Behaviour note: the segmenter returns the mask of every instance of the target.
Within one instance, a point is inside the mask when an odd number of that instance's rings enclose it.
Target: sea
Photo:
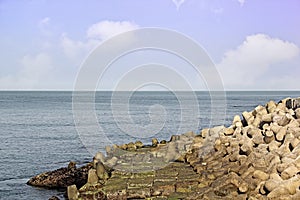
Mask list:
[[[119,92],[101,91],[93,92],[93,101],[87,101],[83,98],[77,98],[74,104],[74,93],[70,91],[0,91],[0,199],[10,199],[14,200],[23,199],[44,200],[56,195],[63,200],[63,191],[57,190],[50,190],[26,185],[27,180],[40,173],[67,166],[70,161],[74,161],[80,166],[92,160],[93,153],[97,151],[104,151],[105,145],[121,144],[139,140],[148,145],[154,137],[160,140],[169,140],[172,135],[192,131],[198,134],[201,129],[218,125],[230,126],[234,115],[240,115],[244,111],[251,111],[258,105],[264,105],[271,100],[277,102],[287,97],[300,97],[300,91],[248,91],[212,92],[200,91],[192,92],[142,91],[132,92]],[[84,134],[82,129],[84,125],[98,128],[94,129],[87,128],[87,133],[94,132],[90,134]],[[90,112],[84,112],[90,108],[95,109],[89,117],[85,117]],[[80,96],[91,95],[83,92]],[[81,105],[80,109],[76,108],[75,104]],[[87,121],[96,123],[91,126]]]

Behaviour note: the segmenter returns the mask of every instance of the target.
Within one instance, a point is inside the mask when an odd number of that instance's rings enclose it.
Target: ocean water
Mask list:
[[[281,91],[231,92],[227,92],[225,105],[220,95],[212,98],[208,92],[196,92],[196,105],[193,99],[195,93],[184,92],[180,93],[181,101],[177,99],[176,93],[168,92],[134,92],[128,100],[126,92],[118,93],[116,102],[112,102],[112,92],[96,92],[94,103],[96,120],[101,127],[104,135],[97,137],[97,132],[89,136],[88,140],[76,129],[72,109],[72,92],[24,92],[2,91],[0,95],[0,199],[47,199],[54,195],[62,197],[62,191],[37,188],[25,185],[29,178],[39,173],[67,166],[70,160],[75,161],[80,165],[89,162],[92,158],[91,152],[98,150],[102,151],[106,145],[115,143],[120,144],[140,140],[145,143],[151,143],[151,138],[156,137],[160,140],[164,139],[168,140],[172,134],[188,131],[193,131],[197,133],[203,128],[221,124],[230,125],[234,115],[254,109],[258,104],[263,105],[270,100],[278,101],[286,97],[300,97],[300,91]],[[86,102],[82,99],[82,112]],[[132,128],[137,127],[138,132]],[[91,140],[94,136],[96,140]]]

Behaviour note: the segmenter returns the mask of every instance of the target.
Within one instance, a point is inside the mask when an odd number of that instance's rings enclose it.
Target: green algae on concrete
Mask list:
[[[112,176],[103,186],[102,191],[109,199],[113,199],[118,196],[119,198],[140,199],[165,199],[169,196],[176,193],[173,199],[182,199],[181,196],[187,196],[188,193],[193,192],[198,188],[198,176],[191,167],[184,163],[176,162],[172,162],[167,166],[156,171],[149,171],[138,173],[128,173],[116,171],[112,172]]]

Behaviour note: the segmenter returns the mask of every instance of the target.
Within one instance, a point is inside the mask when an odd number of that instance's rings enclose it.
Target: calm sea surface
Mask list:
[[[179,94],[184,100],[184,106],[179,102],[174,93],[168,92],[137,92],[132,95],[129,101],[118,101],[116,107],[118,112],[112,113],[111,92],[96,92],[95,105],[97,120],[105,134],[106,140],[94,140],[90,145],[82,141],[75,127],[72,108],[72,92],[0,92],[0,199],[47,199],[54,195],[62,196],[62,192],[31,187],[26,185],[27,180],[36,174],[66,166],[71,159],[81,165],[91,160],[92,156],[86,148],[87,144],[91,149],[103,150],[107,142],[121,144],[131,141],[140,140],[146,143],[150,143],[152,137],[168,140],[172,134],[176,134],[178,130],[199,132],[203,128],[219,124],[229,125],[234,115],[240,114],[244,111],[249,111],[259,104],[263,105],[270,100],[278,101],[286,97],[300,97],[300,92],[295,91],[289,92],[266,92],[261,91],[257,92],[227,92],[225,105],[218,97],[212,101],[208,92],[196,92],[199,112],[194,111],[195,105],[192,100],[193,94],[188,92]],[[126,132],[122,127],[126,127],[128,116],[133,124],[144,128],[151,123],[151,112],[155,114],[155,108],[163,108],[165,113],[163,126],[157,131],[146,130],[139,134]],[[126,96],[126,93],[119,93],[118,98],[122,100],[122,95]],[[123,108],[128,105],[128,112],[123,112]],[[153,105],[161,105],[151,109]],[[217,108],[212,111],[211,106]],[[212,121],[212,117],[219,120]]]

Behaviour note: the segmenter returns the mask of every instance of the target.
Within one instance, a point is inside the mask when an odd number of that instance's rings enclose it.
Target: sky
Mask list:
[[[299,90],[300,58],[300,0],[294,0],[158,0],[91,0],[87,1],[55,0],[0,0],[0,90],[73,90],[78,76],[84,62],[93,51],[107,40],[116,35],[124,32],[149,27],[173,30],[190,38],[195,41],[203,48],[214,64],[222,81],[224,89],[229,90]],[[191,84],[194,90],[208,89],[206,78],[194,71],[192,67],[175,56],[164,52],[154,51],[140,51],[128,56],[111,65],[103,77],[99,77],[98,88],[108,90],[113,90],[118,82],[131,70],[142,64],[157,63],[166,65],[183,76],[185,80]],[[135,81],[134,77],[123,84],[123,90],[128,89]],[[158,71],[153,71],[146,75],[139,76],[140,79],[157,76]],[[143,88],[156,89],[156,85]]]

